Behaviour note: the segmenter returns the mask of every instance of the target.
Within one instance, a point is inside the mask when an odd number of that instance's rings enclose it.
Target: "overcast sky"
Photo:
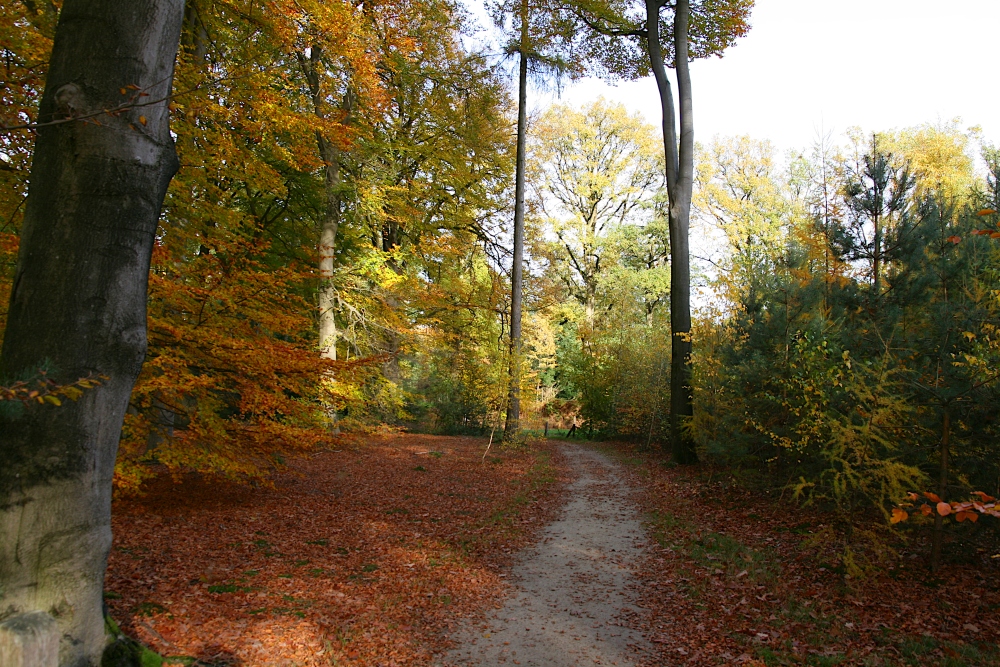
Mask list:
[[[866,130],[885,130],[962,117],[962,127],[981,126],[988,141],[1000,144],[1000,0],[756,0],[751,31],[721,58],[693,63],[692,71],[696,135],[699,141],[709,141],[713,135],[745,134],[770,139],[783,149],[809,147],[822,127],[836,136],[855,124]],[[578,104],[603,94],[645,114],[653,124],[659,125],[658,97],[652,79],[609,86],[598,80],[585,80],[563,89],[562,100]],[[534,107],[545,104],[553,96],[536,94]]]

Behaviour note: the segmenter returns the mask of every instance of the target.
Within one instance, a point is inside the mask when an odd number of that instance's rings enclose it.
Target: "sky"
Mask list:
[[[781,150],[809,148],[823,131],[837,138],[849,127],[858,126],[869,132],[963,119],[959,127],[981,126],[986,140],[1000,144],[1000,92],[996,44],[1000,43],[1000,0],[757,0],[751,19],[752,30],[722,57],[692,63],[692,78],[696,139],[707,143],[714,135],[747,135],[773,141]],[[660,126],[659,105],[654,82],[648,79],[611,86],[590,78],[564,87],[560,100],[578,105],[602,95],[643,113],[653,125]],[[554,94],[535,93],[536,108],[554,101]]]

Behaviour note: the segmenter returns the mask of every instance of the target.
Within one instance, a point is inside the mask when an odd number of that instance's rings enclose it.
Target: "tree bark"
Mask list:
[[[183,0],[66,0],[59,18],[39,119],[29,192],[0,365],[0,377],[5,381],[31,376],[44,366],[55,381],[70,382],[87,375],[107,376],[99,387],[86,391],[78,401],[0,410],[0,618],[40,611],[55,617],[61,638],[59,664],[65,667],[97,666],[105,645],[102,605],[103,580],[111,542],[110,511],[113,472],[122,423],[130,394],[146,354],[146,295],[150,258],[165,192],[178,164],[169,128],[168,103],[183,14]],[[115,115],[100,113],[128,101],[134,86],[147,95],[138,98],[137,106]],[[54,121],[96,114],[88,119],[50,124]]]
[[[318,146],[325,165],[324,169],[325,183],[325,210],[320,232],[319,263],[319,270],[322,283],[319,296],[319,333],[321,357],[337,360],[336,292],[333,283],[336,241],[340,221],[341,205],[340,188],[341,184],[340,165],[340,150],[321,134],[317,134]]]
[[[337,360],[336,292],[333,282],[336,243],[341,217],[342,196],[341,149],[321,132],[316,131],[317,150],[324,164],[324,187],[325,203],[323,219],[320,226],[319,257],[319,274],[322,282],[319,293],[319,341],[321,357]],[[325,110],[326,104],[321,83],[320,71],[323,66],[321,46],[315,45],[310,49],[308,62],[304,54],[300,54],[300,62],[308,84],[316,117],[326,120]],[[353,94],[348,90],[344,98],[342,110],[349,116],[353,105]]]
[[[684,428],[686,420],[693,415],[691,376],[691,337],[689,226],[693,184],[693,163],[694,141],[691,85],[688,57],[688,26],[690,9],[688,0],[677,0],[674,21],[674,44],[679,103],[679,114],[675,113],[674,101],[660,46],[659,23],[660,0],[646,0],[646,16],[647,46],[650,63],[660,95],[669,202],[671,331],[671,406],[670,417],[672,454],[678,463],[695,463],[697,459],[693,441]],[[680,122],[679,142],[677,135],[677,115]]]
[[[527,75],[528,7],[527,0],[522,0],[518,111],[515,187],[515,205],[513,251],[511,277],[510,366],[510,383],[503,439],[507,442],[516,439],[520,430],[520,393],[522,350],[522,307],[525,187],[526,138],[527,126],[526,110],[527,100]]]
[[[948,493],[948,483],[950,436],[950,406],[945,405],[943,409],[942,424],[942,436],[939,448],[939,473],[938,496],[947,503]],[[935,522],[932,546],[932,554],[931,563],[932,571],[937,572],[940,566],[943,537],[943,516],[935,510]]]

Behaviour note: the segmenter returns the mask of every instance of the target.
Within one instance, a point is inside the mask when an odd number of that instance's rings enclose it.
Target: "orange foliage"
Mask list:
[[[933,504],[923,503],[919,505],[913,505],[915,501],[921,500],[921,495],[915,493],[909,493],[909,499],[913,502],[904,504],[892,509],[890,521],[894,525],[907,520],[913,512],[918,512],[924,516],[930,516],[936,513],[942,517],[953,516],[957,522],[969,521],[975,523],[981,514],[1000,518],[1000,507],[996,502],[996,498],[981,491],[977,491],[970,494],[980,499],[966,502],[945,502],[938,495],[931,492],[924,492],[922,496]]]
[[[42,91],[57,16],[47,3],[0,2],[0,120],[0,340],[5,327],[12,279],[17,257],[18,239],[30,168],[34,134],[28,130],[2,131],[4,127],[19,126],[33,121]]]
[[[197,470],[236,479],[262,479],[287,456],[326,444],[331,411],[343,407],[362,376],[364,363],[321,360],[317,352],[314,295],[319,284],[316,218],[323,163],[316,145],[317,132],[344,149],[351,147],[353,131],[341,113],[323,117],[313,113],[302,63],[303,54],[322,51],[330,95],[349,85],[373,108],[382,102],[358,8],[346,2],[203,0],[188,3],[172,106],[181,168],[170,187],[154,252],[149,285],[149,354],[130,403],[119,454],[116,487],[134,492],[151,473],[148,463],[164,463],[171,471]]]

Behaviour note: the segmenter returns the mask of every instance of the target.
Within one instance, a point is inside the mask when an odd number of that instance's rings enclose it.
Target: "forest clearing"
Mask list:
[[[243,667],[525,665],[1000,666],[1000,148],[991,70],[1000,3],[970,0],[945,13],[930,0],[557,0],[0,0],[0,667]]]

